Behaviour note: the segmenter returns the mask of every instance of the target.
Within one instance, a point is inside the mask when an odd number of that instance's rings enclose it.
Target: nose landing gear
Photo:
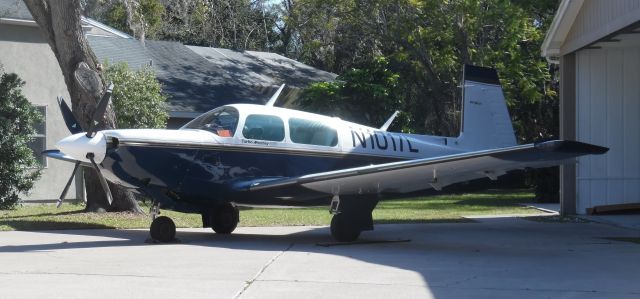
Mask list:
[[[152,239],[163,243],[167,243],[175,240],[176,231],[176,227],[174,222],[170,218],[166,216],[157,216],[160,214],[159,209],[159,204],[156,201],[151,208],[150,213],[153,221],[150,227],[150,235]]]
[[[152,239],[165,243],[173,241],[175,239],[176,229],[175,223],[167,216],[160,216],[153,220],[150,229],[150,234]]]

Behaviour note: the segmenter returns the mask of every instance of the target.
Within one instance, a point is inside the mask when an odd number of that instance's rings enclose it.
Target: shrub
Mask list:
[[[37,110],[25,97],[22,93],[24,82],[15,73],[5,73],[0,70],[0,189],[0,209],[9,209],[14,207],[19,199],[19,194],[29,191],[33,186],[34,181],[40,176],[40,171],[37,167],[37,162],[28,144],[32,139],[35,132],[34,126],[42,117]]]
[[[154,71],[149,67],[145,67],[139,70],[135,71],[130,70],[126,63],[121,63],[112,65],[106,64],[105,73],[106,82],[114,82],[113,99],[113,104],[116,115],[116,124],[118,128],[162,128],[166,127],[166,123],[169,116],[165,109],[166,96],[162,94],[161,85],[157,80]]]

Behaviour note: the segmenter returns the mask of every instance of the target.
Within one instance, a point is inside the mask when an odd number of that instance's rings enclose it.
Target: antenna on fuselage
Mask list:
[[[381,131],[387,131],[387,130],[399,113],[401,111],[396,110],[391,116],[380,128]]]
[[[280,94],[284,88],[285,86],[285,84],[282,84],[279,88],[273,95],[265,105],[265,106],[272,107],[273,107]]]

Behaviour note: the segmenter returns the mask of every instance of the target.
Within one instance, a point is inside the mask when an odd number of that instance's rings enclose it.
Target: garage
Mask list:
[[[574,1],[562,0],[542,46],[542,54],[550,62],[560,65],[560,138],[576,140],[609,147],[610,151],[606,155],[580,157],[575,165],[563,166],[561,170],[561,213],[566,214],[588,214],[596,212],[627,209],[640,207],[640,0],[594,1]]]

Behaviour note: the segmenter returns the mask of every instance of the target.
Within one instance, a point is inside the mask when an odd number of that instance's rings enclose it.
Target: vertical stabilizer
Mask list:
[[[463,72],[463,80],[462,123],[460,136],[457,143],[462,147],[475,150],[480,149],[498,148],[517,145],[509,113],[497,73],[494,69],[469,65],[465,65]]]

